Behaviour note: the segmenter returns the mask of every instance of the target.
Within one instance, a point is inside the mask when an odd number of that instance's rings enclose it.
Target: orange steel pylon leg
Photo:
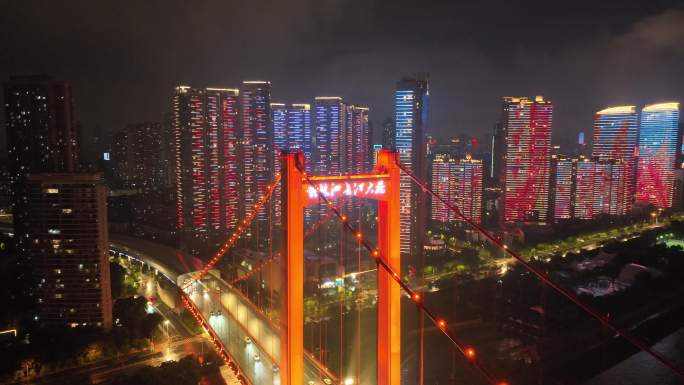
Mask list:
[[[399,284],[395,282],[385,269],[378,269],[378,319],[377,342],[377,367],[378,385],[400,385],[401,345],[401,313],[400,306],[401,294]],[[390,176],[386,200],[378,201],[378,248],[382,257],[395,273],[400,275],[400,223],[399,219],[400,211],[399,181],[400,175],[400,170],[396,162],[396,153],[382,149],[378,154],[377,167],[385,170]]]
[[[283,168],[283,242],[281,305],[280,321],[281,325],[280,361],[281,385],[299,385],[303,383],[303,281],[304,277],[303,220],[304,209],[307,203],[303,180],[305,176],[302,171],[303,157],[301,153],[283,153],[281,157]],[[400,385],[401,343],[400,301],[401,297],[400,286],[386,269],[378,269],[378,316],[377,365],[378,385]],[[378,200],[378,250],[384,263],[398,276],[400,272],[400,224],[399,217],[400,201],[399,197],[400,169],[397,163],[397,153],[382,149],[378,155],[377,171],[389,175],[385,193]],[[329,201],[329,207],[335,210]]]
[[[303,164],[303,157],[301,153],[288,154],[284,153],[281,156],[283,167],[283,189],[282,210],[283,232],[283,257],[281,263],[281,291],[280,332],[281,336],[280,349],[280,385],[300,385],[304,383],[303,375],[304,363],[303,334],[303,282],[304,278],[303,217],[304,204],[302,190],[302,180],[303,176],[297,165]]]

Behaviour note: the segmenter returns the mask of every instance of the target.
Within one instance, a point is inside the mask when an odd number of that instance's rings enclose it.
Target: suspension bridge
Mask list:
[[[375,382],[379,385],[399,385],[402,380],[402,304],[408,300],[420,313],[421,340],[419,349],[420,383],[423,378],[423,335],[425,321],[444,338],[485,383],[496,385],[509,384],[495,370],[484,363],[477,347],[466,344],[452,329],[450,320],[441,317],[424,299],[424,294],[412,288],[401,276],[400,243],[400,175],[407,177],[423,191],[443,204],[465,223],[509,257],[514,259],[544,286],[565,298],[608,330],[643,351],[684,379],[684,372],[641,340],[633,336],[612,322],[608,317],[582,301],[572,292],[555,282],[544,272],[505,245],[501,240],[464,216],[454,204],[443,199],[399,161],[396,152],[380,150],[375,168],[371,173],[339,176],[311,176],[304,171],[302,153],[283,153],[280,160],[282,168],[246,217],[200,270],[174,276],[181,293],[183,304],[207,333],[218,354],[233,371],[242,384],[320,385],[361,383],[361,321],[357,319],[356,342],[344,334],[343,316],[339,324],[340,346],[338,372],[354,367],[356,376],[331,371],[326,349],[319,343],[317,351],[305,350],[305,340],[315,340],[315,333],[305,335],[306,301],[306,276],[305,239],[315,234],[324,223],[335,220],[344,234],[335,234],[337,247],[343,249],[348,243],[358,246],[350,249],[358,258],[357,268],[352,277],[362,273],[376,275],[376,286],[368,295],[377,314],[375,337]],[[226,280],[216,265],[251,229],[260,210],[271,210],[274,204],[280,204],[282,245],[277,251],[270,247],[268,255],[244,274]],[[363,232],[360,214],[352,221],[354,206],[350,203],[369,199],[377,203],[376,225],[377,235]],[[269,292],[270,300],[256,303],[244,290],[247,281],[257,275],[259,293]],[[305,218],[315,210],[326,212],[305,230]],[[356,350],[343,361],[342,345],[357,344]],[[277,296],[273,294],[275,283],[264,283],[261,274],[267,270],[269,279],[279,281]],[[375,268],[368,269],[363,260],[370,261]],[[277,190],[280,203],[273,199]],[[340,300],[340,312],[345,311]],[[325,331],[319,329],[319,339]]]

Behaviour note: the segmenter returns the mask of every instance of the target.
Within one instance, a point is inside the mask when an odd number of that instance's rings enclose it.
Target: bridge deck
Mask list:
[[[279,332],[278,327],[265,317],[263,313],[252,305],[243,295],[221,279],[209,274],[205,278],[186,289],[186,294],[202,313],[205,319],[214,330],[247,377],[255,384],[279,384],[278,362],[280,353],[279,348]],[[311,356],[307,355],[305,362],[305,371],[304,376],[306,383],[324,384],[324,378],[336,383],[336,378]],[[187,277],[179,276],[179,282]]]
[[[280,384],[278,367],[280,334],[278,327],[237,290],[214,274],[209,274],[186,290],[187,296],[201,312],[204,319],[213,329],[245,375],[254,384]],[[116,235],[112,237],[109,251],[139,260],[160,271],[171,281],[178,283],[194,276],[195,272],[187,273],[190,260],[179,250],[147,241],[125,236]],[[336,383],[337,379],[321,364],[308,353],[305,362],[305,384],[323,385],[325,378]]]

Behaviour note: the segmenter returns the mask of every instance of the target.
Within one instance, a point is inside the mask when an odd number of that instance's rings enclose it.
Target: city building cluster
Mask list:
[[[602,109],[595,114],[593,140],[591,153],[579,153],[573,156],[556,153],[551,143],[553,105],[541,97],[534,99],[505,97],[503,101],[502,123],[496,126],[492,142],[491,167],[495,186],[501,190],[502,213],[500,220],[503,225],[558,223],[569,219],[590,220],[599,215],[627,215],[635,205],[652,205],[656,209],[665,210],[682,204],[681,199],[675,199],[676,178],[682,179],[678,161],[682,135],[679,120],[679,103],[669,102],[644,106],[639,117],[636,106],[621,106]],[[583,148],[585,143],[577,143]]]
[[[35,318],[41,322],[112,327],[107,252],[109,225],[121,229],[108,215],[120,215],[120,199],[140,195],[141,218],[150,213],[167,210],[169,231],[179,247],[201,257],[202,246],[220,242],[251,214],[250,209],[261,200],[280,168],[280,153],[285,150],[303,151],[306,171],[314,175],[361,174],[371,172],[380,148],[396,149],[399,162],[417,178],[430,181],[432,189],[457,207],[470,222],[501,230],[595,218],[600,215],[625,216],[639,206],[655,210],[682,209],[684,180],[679,102],[649,104],[638,111],[636,105],[604,108],[596,113],[590,152],[581,133],[578,148],[564,154],[552,145],[553,103],[543,97],[503,97],[501,116],[485,149],[475,137],[454,137],[448,142],[435,140],[429,133],[429,77],[425,74],[399,79],[393,92],[394,114],[380,125],[381,143],[374,143],[368,107],[347,102],[340,96],[318,96],[306,102],[284,103],[272,100],[270,81],[244,81],[236,88],[198,88],[182,85],[175,88],[162,122],[133,123],[114,133],[98,159],[98,172],[83,166],[80,155],[84,146],[69,84],[43,76],[13,77],[4,84],[9,156],[8,178],[16,244],[23,261],[32,265],[39,278],[35,295],[42,308]],[[421,256],[428,227],[459,226],[460,219],[440,202],[430,200],[426,192],[402,173],[400,187],[401,255]],[[260,248],[280,223],[282,187],[277,186],[269,208],[259,211],[245,236]],[[345,208],[353,214],[362,203],[353,199]],[[135,215],[126,225],[143,226]],[[309,221],[315,213],[309,209],[305,215]]]

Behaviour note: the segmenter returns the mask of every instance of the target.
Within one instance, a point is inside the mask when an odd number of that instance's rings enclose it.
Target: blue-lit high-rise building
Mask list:
[[[282,150],[302,150],[306,160],[310,160],[312,149],[312,138],[310,104],[295,104],[287,105],[283,103],[271,103],[271,118],[273,129],[274,161],[277,165],[279,161],[279,155]]]
[[[288,148],[288,112],[286,104],[282,103],[271,103],[271,122],[273,129],[274,161],[278,162],[280,150],[281,151]]]
[[[415,175],[422,180],[427,180],[427,167],[425,138],[428,120],[429,81],[427,75],[410,78],[404,78],[397,83],[394,96],[395,108],[394,120],[395,124],[394,146],[399,154],[400,162],[404,165]],[[425,195],[418,186],[413,183],[409,176],[402,173],[400,184],[400,199],[401,203],[400,214],[401,229],[400,236],[400,248],[402,255],[411,256],[418,256],[422,249],[425,224],[427,217],[427,204]]]
[[[346,156],[345,151],[345,107],[341,97],[315,97],[315,120],[314,139],[315,145],[313,149],[313,172],[318,175],[339,175],[345,171]]]
[[[287,105],[283,103],[271,103],[271,122],[273,129],[273,162],[275,170],[279,170],[281,166],[280,161],[280,153],[284,150],[300,150],[304,152],[307,171],[310,169],[311,159],[311,127],[310,104],[295,104]],[[281,189],[278,185],[274,193],[274,198],[277,203],[273,206],[276,225],[280,223],[280,209]]]
[[[637,201],[649,203],[659,208],[668,208],[672,206],[674,173],[679,132],[679,103],[670,102],[647,105],[642,110],[639,135],[639,156],[637,174],[637,182],[636,197]]]
[[[291,104],[288,109],[287,119],[288,129],[288,148],[302,150],[304,154],[306,164],[305,165],[307,171],[310,171],[313,153],[312,155],[312,132],[311,109],[310,104],[297,103],[299,104]]]
[[[618,161],[624,163],[625,171],[625,178],[624,191],[618,191],[616,197],[619,201],[613,202],[613,206],[621,208],[614,214],[623,216],[631,209],[634,197],[634,185],[636,166],[636,159],[635,152],[637,144],[638,130],[637,123],[638,117],[635,106],[617,106],[604,109],[595,113],[594,124],[592,157],[605,161]]]

